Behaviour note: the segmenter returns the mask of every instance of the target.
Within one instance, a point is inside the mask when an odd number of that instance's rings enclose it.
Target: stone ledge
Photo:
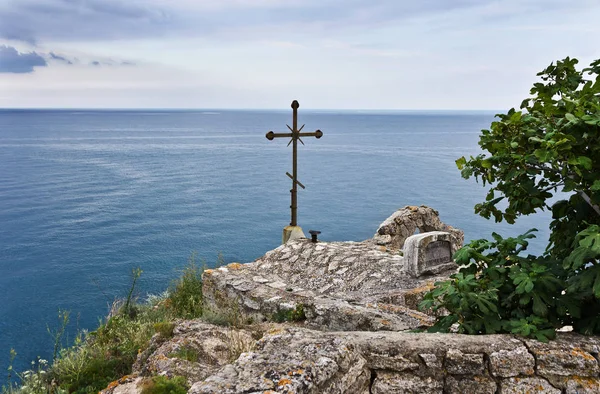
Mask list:
[[[546,376],[538,364],[531,367],[531,359],[538,360],[540,356],[568,349],[581,349],[581,358],[591,361],[587,368],[598,368],[598,362],[591,364],[593,356],[587,351],[597,349],[600,339],[571,334],[560,334],[555,342],[542,343],[507,335],[472,336],[453,334],[437,334],[390,332],[325,332],[303,328],[288,324],[272,324],[262,327],[264,335],[233,362],[224,364],[230,343],[225,339],[233,334],[237,337],[250,335],[248,330],[218,327],[192,321],[179,323],[172,339],[155,347],[155,352],[144,360],[138,360],[142,366],[139,374],[185,375],[192,386],[189,392],[199,394],[217,393],[224,394],[261,393],[426,393],[547,393],[598,393],[600,388],[600,375],[582,376],[579,363],[566,364],[562,358],[544,360],[544,367],[563,375]],[[184,345],[206,350],[217,345],[222,355],[216,361],[199,360],[197,365],[179,363],[172,351]],[[112,385],[105,393],[115,394],[123,390]],[[123,381],[135,394],[135,382]],[[207,368],[203,376],[199,375],[201,365]]]

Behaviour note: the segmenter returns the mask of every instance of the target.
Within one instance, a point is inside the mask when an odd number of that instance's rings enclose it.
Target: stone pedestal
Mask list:
[[[404,244],[404,256],[408,272],[412,275],[416,277],[428,274],[437,274],[457,267],[452,258],[452,244],[453,238],[449,232],[433,231],[414,235],[407,238]]]
[[[299,226],[286,226],[283,230],[282,240],[282,244],[286,243],[290,240],[294,240],[302,238],[306,238],[305,234],[303,232],[302,228]]]

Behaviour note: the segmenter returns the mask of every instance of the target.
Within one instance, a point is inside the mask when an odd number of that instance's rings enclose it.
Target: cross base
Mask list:
[[[301,227],[299,226],[295,226],[287,225],[283,230],[282,240],[282,244],[286,244],[289,240],[293,240],[302,238],[306,238]]]

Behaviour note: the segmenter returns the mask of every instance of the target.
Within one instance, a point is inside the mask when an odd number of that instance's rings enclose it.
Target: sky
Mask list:
[[[537,78],[536,74],[554,61],[570,56],[579,59],[581,68],[600,57],[600,0],[178,0],[0,0],[0,108],[203,108],[286,109],[294,98],[306,109],[386,109],[503,110],[520,104]]]

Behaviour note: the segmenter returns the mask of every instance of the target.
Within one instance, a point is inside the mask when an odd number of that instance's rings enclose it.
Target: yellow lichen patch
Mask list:
[[[110,382],[105,390],[111,390],[120,385],[119,379],[114,381]]]
[[[384,319],[379,322],[383,325],[389,326],[392,323],[388,320],[386,320]]]
[[[270,390],[266,390],[268,391],[263,391],[263,394],[277,394],[277,392]]]
[[[407,207],[410,211],[414,212],[418,211],[418,207],[416,206],[407,206]]]
[[[227,265],[227,268],[234,270],[238,270],[242,268],[244,266],[241,263],[235,262]]]
[[[126,375],[122,377],[117,381],[121,384],[127,383],[126,382],[130,379],[135,377],[132,375]]]
[[[206,269],[203,271],[203,275],[209,276],[213,274],[214,273],[214,269]]]
[[[434,282],[427,282],[426,284],[420,287],[415,288],[407,290],[404,295],[413,295],[421,293],[430,291],[431,290],[435,287],[433,283]]]
[[[574,381],[581,387],[589,390],[596,389],[600,387],[600,382],[597,380],[593,378],[589,377],[573,376],[572,379]]]
[[[301,375],[305,372],[304,369],[296,369],[298,370],[290,371],[287,374],[290,376],[297,376]]]
[[[571,355],[578,356],[582,357],[588,360],[596,361],[596,359],[590,354],[586,352],[582,349],[578,347],[576,347],[571,350]]]
[[[278,334],[283,333],[284,330],[280,328],[271,328],[267,333],[271,335],[275,335]]]
[[[279,380],[278,385],[279,386],[284,386],[292,383],[291,379],[283,378]]]

